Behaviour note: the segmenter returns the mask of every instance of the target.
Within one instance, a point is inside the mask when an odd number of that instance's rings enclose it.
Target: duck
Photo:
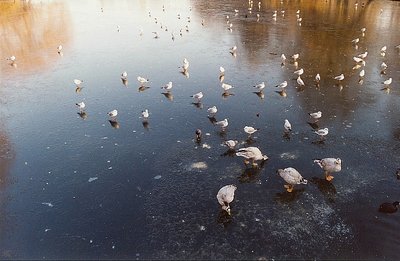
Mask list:
[[[245,148],[240,148],[236,154],[236,156],[244,157],[245,159],[244,161],[245,165],[249,164],[251,160],[251,162],[254,167],[258,166],[256,162],[254,161],[262,160],[260,161],[265,161],[269,158],[268,157],[267,155],[263,155],[259,148],[255,147],[247,147]]]
[[[231,214],[230,205],[229,205],[234,199],[234,195],[237,188],[236,186],[231,184],[232,185],[226,185],[221,188],[218,192],[217,195],[217,199],[219,203],[221,206],[222,210],[225,210],[230,216]]]
[[[291,132],[292,130],[291,123],[286,119],[285,118],[284,124],[284,128],[286,133]]]
[[[291,193],[293,191],[294,185],[299,184],[307,184],[308,182],[307,180],[303,178],[301,174],[294,168],[290,167],[283,169],[278,169],[277,172],[288,184],[284,185],[285,189],[286,187],[287,192]]]
[[[387,202],[383,203],[379,206],[379,212],[388,213],[396,213],[399,208],[400,202],[398,201],[396,201],[392,203]]]
[[[323,159],[314,159],[314,163],[317,163],[325,172],[325,177],[327,181],[331,181],[334,177],[331,175],[329,175],[333,172],[340,172],[341,170],[341,164],[342,162],[340,158],[325,158]]]

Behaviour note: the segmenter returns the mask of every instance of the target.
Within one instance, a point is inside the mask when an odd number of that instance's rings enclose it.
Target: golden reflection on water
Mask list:
[[[71,21],[68,10],[62,2],[52,2],[45,4],[36,3],[21,1],[0,1],[0,36],[0,48],[1,60],[0,71],[4,71],[12,69],[11,62],[5,61],[9,56],[16,56],[14,67],[25,72],[47,69],[59,56],[57,52],[57,47],[61,44],[65,47],[71,39]]]

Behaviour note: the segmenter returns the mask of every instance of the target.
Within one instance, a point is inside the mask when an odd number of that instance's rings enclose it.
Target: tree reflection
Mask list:
[[[0,1],[0,35],[3,35],[0,39],[0,53],[7,56],[15,55],[18,68],[27,71],[39,70],[50,66],[52,62],[59,58],[60,54],[57,48],[61,43],[65,46],[71,40],[71,23],[68,10],[62,2],[51,2],[45,5],[37,4],[27,1]],[[0,70],[7,70],[6,64],[1,63]]]

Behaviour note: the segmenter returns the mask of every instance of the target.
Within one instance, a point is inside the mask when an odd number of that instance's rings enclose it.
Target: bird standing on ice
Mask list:
[[[226,185],[219,190],[217,194],[217,199],[218,201],[221,206],[222,210],[224,210],[230,215],[231,213],[229,204],[234,200],[234,194],[237,188],[235,185]]]
[[[304,179],[300,173],[295,169],[291,167],[287,167],[289,168],[282,169],[278,169],[277,172],[288,184],[284,186],[289,193],[293,191],[294,185],[299,184],[306,184],[308,183],[306,179]]]
[[[248,164],[251,162],[254,167],[258,166],[256,162],[254,161],[262,160],[260,161],[264,161],[268,159],[268,157],[267,155],[263,155],[259,148],[255,147],[245,147],[247,148],[242,148],[237,151],[236,156],[244,157],[245,158],[244,162],[246,166]]]
[[[334,177],[330,175],[333,172],[337,172],[341,171],[341,164],[342,162],[340,158],[325,158],[323,159],[316,159],[315,158],[314,163],[317,163],[324,171],[326,180],[329,181],[331,181]]]

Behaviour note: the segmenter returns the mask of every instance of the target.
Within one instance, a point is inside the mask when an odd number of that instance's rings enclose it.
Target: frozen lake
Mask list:
[[[312,259],[400,259],[399,247],[400,213],[386,214],[377,211],[381,202],[400,201],[400,181],[395,178],[400,164],[400,46],[400,1],[332,1],[254,1],[253,6],[247,1],[195,1],[175,0],[91,1],[0,1],[0,214],[0,259]],[[228,151],[223,142],[230,139],[239,140],[237,148],[256,146],[270,158],[258,168],[245,167],[242,158]],[[293,192],[287,192],[277,170],[294,166],[308,181],[308,185],[296,185]],[[326,181],[323,171],[312,160],[327,157],[342,158],[342,169],[331,182]],[[237,188],[230,215],[221,210],[216,198],[217,191],[226,184],[235,184]],[[208,116],[207,109],[214,105],[219,109],[214,120],[228,119],[229,126],[223,132]],[[309,112],[323,111],[318,124],[310,124]],[[329,133],[323,141],[313,132],[319,128],[329,128]],[[243,128],[247,125],[260,129],[249,139]],[[297,84],[295,71],[302,68],[304,87]],[[284,135],[284,119],[291,121],[292,133]],[[201,91],[205,95],[198,105],[190,96]],[[119,111],[115,120],[110,122],[107,113],[115,108]],[[184,75],[181,68],[185,57],[189,62],[188,74]],[[259,94],[253,86],[265,81],[266,88]],[[352,59],[366,53],[365,66]],[[285,81],[289,82],[283,93],[275,86]],[[195,140],[195,129],[202,129],[201,142]],[[226,93],[221,87],[221,81],[234,87]],[[174,87],[168,92],[160,88],[171,81]],[[83,101],[86,106],[82,114],[75,104]],[[149,109],[150,117],[144,121],[140,112]],[[150,80],[142,86],[137,79],[138,75]],[[346,78],[339,82],[333,78],[343,73]],[[225,77],[220,79],[220,66],[225,67]],[[123,71],[128,74],[126,83],[120,80]],[[77,89],[73,79],[84,80]],[[232,46],[238,46],[234,56],[229,52]],[[322,77],[318,85],[314,79],[317,73]],[[281,54],[286,54],[287,60],[281,65]],[[291,55],[299,53],[297,64]],[[386,86],[382,83],[390,78],[393,82]],[[6,60],[15,55],[15,61]]]

